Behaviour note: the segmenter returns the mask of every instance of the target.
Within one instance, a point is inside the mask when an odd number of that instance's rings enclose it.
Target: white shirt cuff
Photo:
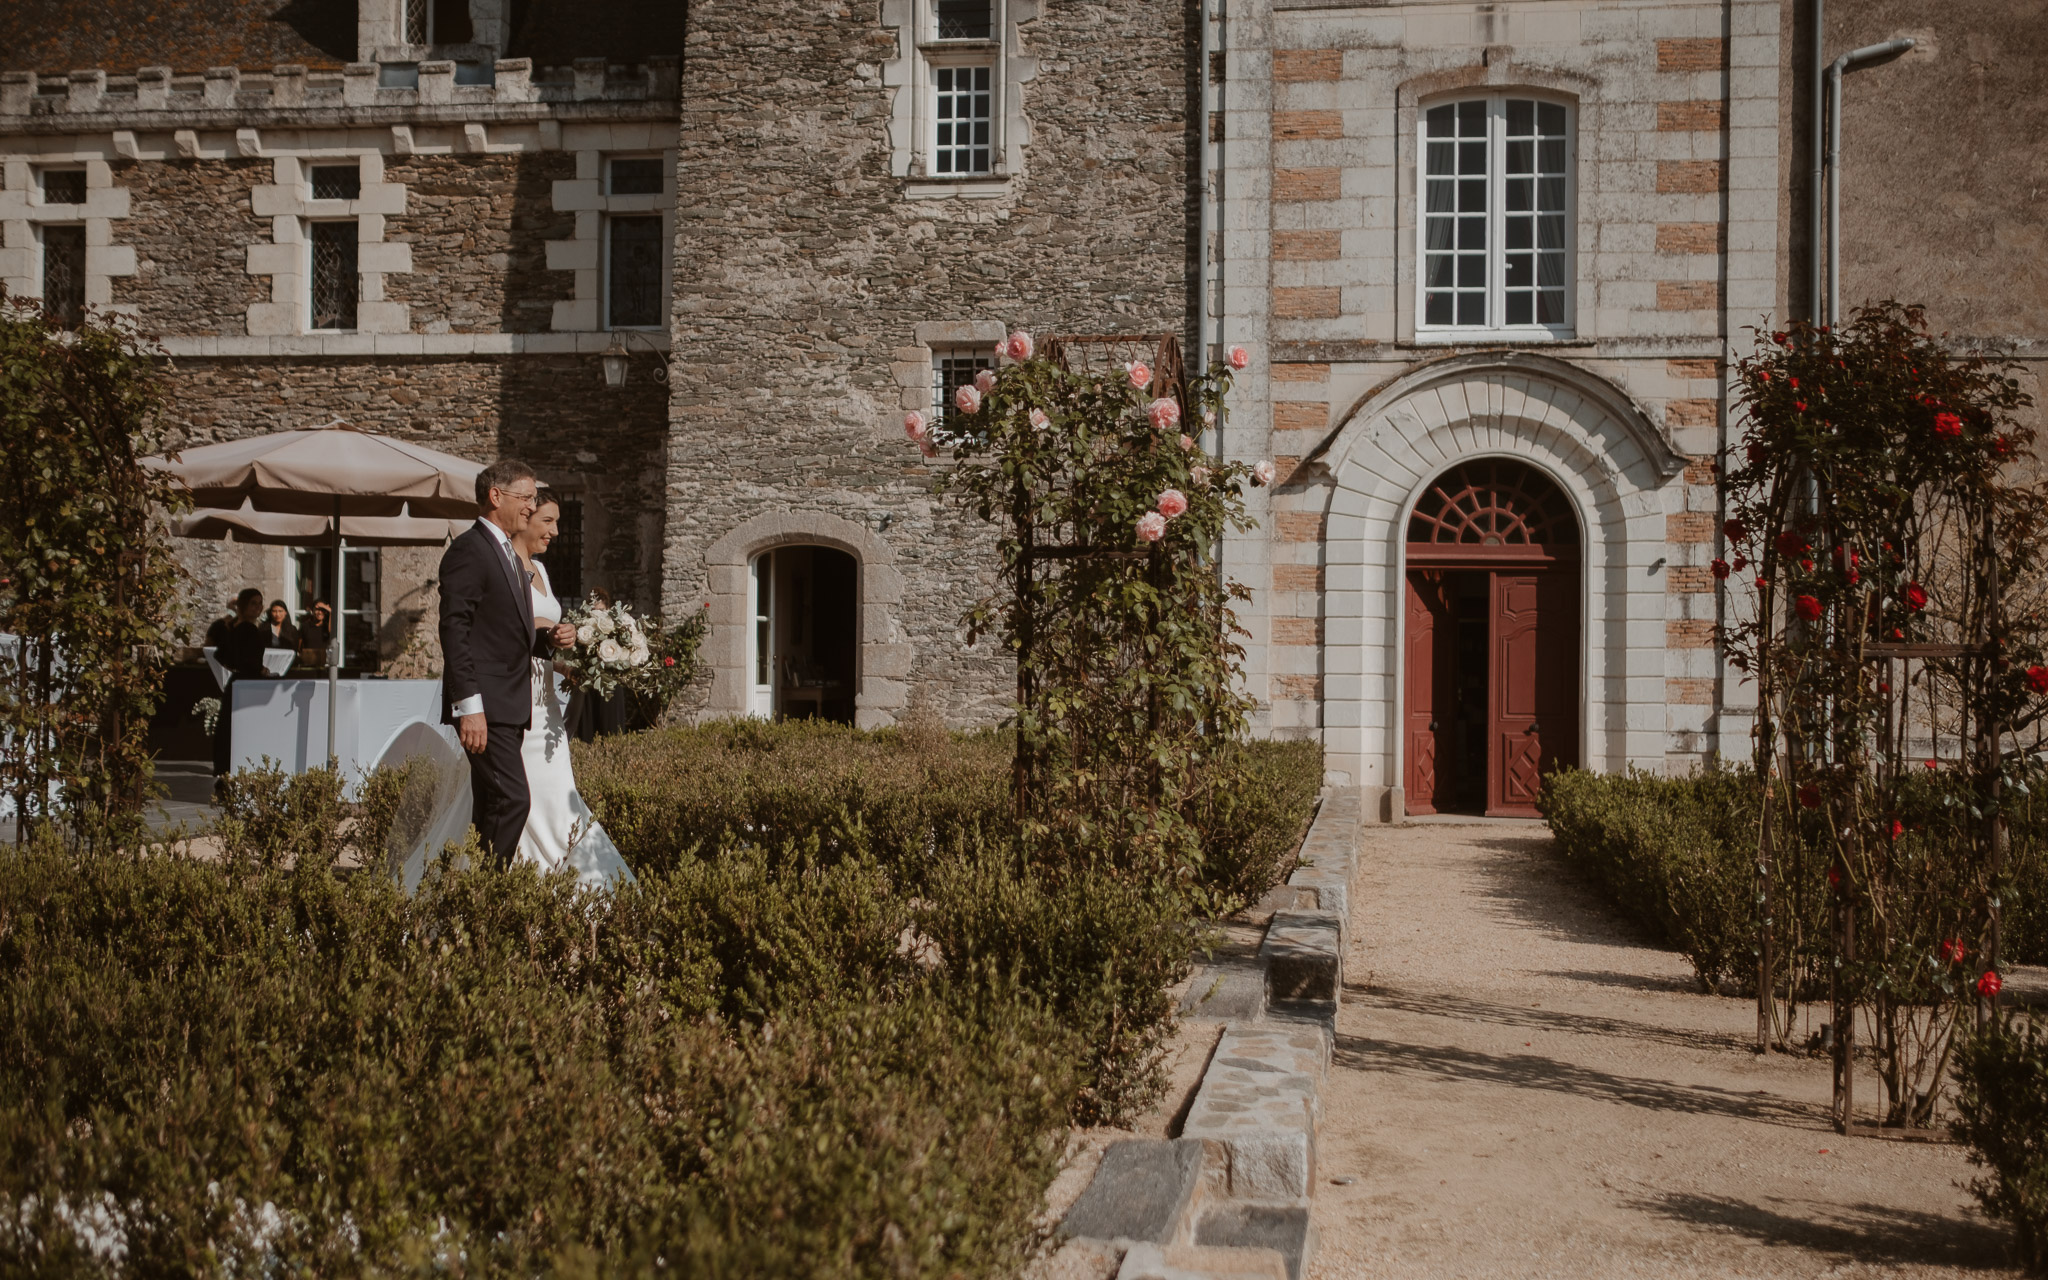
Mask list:
[[[485,708],[481,694],[474,694],[455,703],[451,710],[452,716],[458,719],[470,715],[481,714]]]

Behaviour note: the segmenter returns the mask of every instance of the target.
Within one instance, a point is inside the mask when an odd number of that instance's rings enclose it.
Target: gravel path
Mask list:
[[[2005,1231],[1983,1219],[1962,1185],[1973,1173],[1958,1147],[1838,1137],[1826,1124],[1829,1073],[1823,1061],[1751,1054],[1752,1003],[1696,994],[1682,958],[1649,946],[1552,855],[1548,834],[1535,824],[1429,825],[1367,829],[1319,1166],[1315,1214],[1322,1242],[1311,1277],[1567,1277],[1574,1279],[1713,1276],[2004,1277]]]

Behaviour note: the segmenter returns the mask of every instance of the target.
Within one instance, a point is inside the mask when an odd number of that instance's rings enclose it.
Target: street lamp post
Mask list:
[[[1916,42],[1909,38],[1900,38],[1856,49],[1837,58],[1828,68],[1826,74],[1828,130],[1825,158],[1827,187],[1826,311],[1824,321],[1830,328],[1840,324],[1840,244],[1842,80],[1848,73],[1893,61],[1913,48]]]

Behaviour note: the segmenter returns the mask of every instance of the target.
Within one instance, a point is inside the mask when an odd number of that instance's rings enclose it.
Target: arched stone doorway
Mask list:
[[[842,573],[848,561],[852,567],[853,662],[850,684],[853,721],[861,729],[890,726],[906,703],[912,651],[897,618],[905,587],[888,542],[865,525],[822,512],[780,511],[758,515],[733,527],[705,549],[710,625],[703,652],[713,676],[707,711],[711,716],[747,716],[759,703],[759,601],[754,576],[762,553],[791,549],[838,553],[846,559],[834,563]]]
[[[1505,458],[1486,458],[1458,464],[1428,483],[1408,520],[1403,712],[1408,813],[1481,812],[1491,816],[1533,816],[1542,772],[1578,759],[1578,626],[1582,611],[1578,527],[1570,502],[1555,484],[1530,465]]]

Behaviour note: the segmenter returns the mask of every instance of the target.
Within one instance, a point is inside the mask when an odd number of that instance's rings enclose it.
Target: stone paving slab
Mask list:
[[[1180,1232],[1183,1219],[1197,1191],[1202,1172],[1202,1143],[1184,1138],[1179,1140],[1127,1140],[1108,1146],[1093,1179],[1062,1220],[1061,1230],[1070,1237],[1111,1241],[1132,1241],[1165,1244],[1174,1242]]]
[[[1233,1199],[1278,1202],[1305,1201],[1314,1186],[1315,1142],[1321,1091],[1331,1055],[1331,1032],[1322,1021],[1286,1022],[1273,1021],[1229,1026],[1220,1040],[1181,1135],[1214,1143],[1224,1152],[1226,1195]]]

